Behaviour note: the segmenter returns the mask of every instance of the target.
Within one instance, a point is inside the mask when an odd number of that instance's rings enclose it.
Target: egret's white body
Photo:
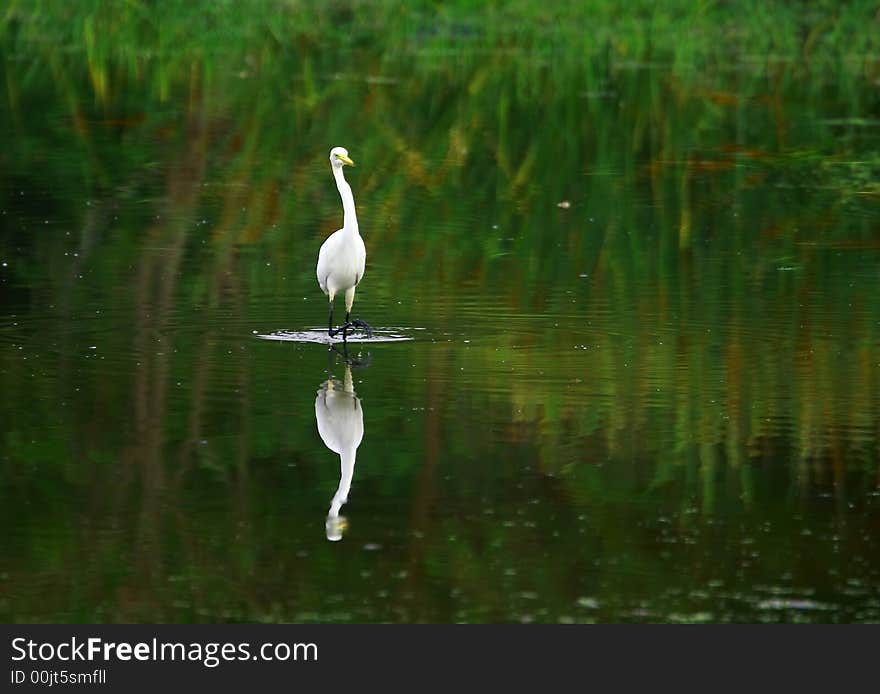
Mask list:
[[[349,322],[356,289],[365,272],[366,249],[363,240],[360,236],[352,191],[343,174],[343,166],[347,164],[353,166],[354,162],[349,158],[347,150],[341,147],[334,147],[330,152],[331,169],[343,203],[344,219],[343,227],[335,232],[326,239],[320,248],[317,265],[317,277],[320,288],[328,296],[330,304],[330,314],[329,333],[334,334],[332,322],[333,303],[337,293],[345,292],[346,324]]]
[[[352,481],[356,458],[356,451],[363,438],[363,414],[360,401],[354,391],[351,370],[347,365],[343,383],[332,380],[326,380],[318,391],[315,403],[315,412],[318,432],[326,447],[340,456],[341,467],[340,480],[337,490],[332,499],[326,522],[327,539],[335,541],[341,539],[345,525],[344,520],[339,514],[341,508],[347,501]]]

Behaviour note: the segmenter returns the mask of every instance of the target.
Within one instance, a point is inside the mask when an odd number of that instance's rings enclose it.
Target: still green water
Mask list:
[[[877,61],[813,72],[799,64],[740,56],[711,66],[610,56],[572,60],[468,42],[469,26],[452,25],[440,47],[416,29],[394,54],[378,54],[375,34],[330,51],[313,40],[267,40],[245,49],[217,38],[191,48],[168,37],[155,53],[78,20],[40,25],[39,41],[8,17],[2,46],[6,105],[0,111],[0,518],[0,617],[5,621],[116,622],[343,622],[880,621],[880,104]],[[358,167],[348,170],[368,259],[353,314],[412,341],[349,346],[354,369],[324,345],[260,339],[260,335],[324,327],[328,308],[314,276],[318,247],[343,219],[326,155],[332,145],[346,146]],[[341,474],[340,456],[318,435],[322,417],[357,449],[343,523],[327,519]]]

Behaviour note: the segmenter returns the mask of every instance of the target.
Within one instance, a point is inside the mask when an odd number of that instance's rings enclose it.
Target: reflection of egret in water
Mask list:
[[[354,390],[350,364],[346,362],[344,381],[329,379],[323,383],[317,393],[315,404],[315,410],[318,432],[325,445],[340,456],[341,472],[339,485],[333,497],[326,521],[326,534],[328,540],[337,541],[341,539],[346,527],[346,519],[338,514],[342,506],[346,503],[351,485],[354,469],[357,449],[363,437],[363,414],[360,401]]]

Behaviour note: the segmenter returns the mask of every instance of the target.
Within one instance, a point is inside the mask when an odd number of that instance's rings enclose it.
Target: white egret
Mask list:
[[[343,227],[332,234],[324,241],[319,252],[317,266],[317,279],[322,290],[329,298],[330,306],[328,330],[329,337],[335,337],[341,330],[344,341],[349,329],[359,327],[365,330],[369,338],[372,336],[372,328],[362,320],[356,319],[352,321],[350,316],[356,288],[364,275],[366,252],[363,240],[360,236],[352,191],[343,174],[343,165],[355,166],[344,147],[335,147],[330,150],[330,165],[343,203],[344,219]],[[344,325],[334,329],[333,324],[333,309],[335,295],[344,291],[346,312]]]
[[[343,383],[329,379],[320,385],[315,402],[315,415],[319,434],[327,448],[340,456],[341,469],[339,485],[332,499],[325,525],[327,539],[333,541],[340,540],[346,527],[345,517],[339,515],[340,509],[347,501],[352,481],[356,458],[356,451],[363,438],[363,414],[360,401],[354,390],[350,365],[347,364]]]

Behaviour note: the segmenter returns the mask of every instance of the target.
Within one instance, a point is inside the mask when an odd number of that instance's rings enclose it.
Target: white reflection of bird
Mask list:
[[[341,331],[345,341],[349,329],[357,327],[363,328],[368,336],[372,336],[372,328],[366,323],[358,319],[351,321],[350,316],[356,288],[364,274],[366,254],[365,245],[359,233],[354,201],[350,186],[345,180],[343,173],[343,165],[354,166],[354,162],[349,158],[347,149],[335,146],[330,152],[331,168],[343,203],[344,219],[343,227],[335,232],[326,239],[320,248],[317,265],[317,278],[322,291],[329,296],[330,307],[328,333],[332,338]],[[345,323],[337,329],[333,328],[333,309],[335,294],[345,291],[345,306],[346,310]]]
[[[341,508],[347,501],[352,481],[357,449],[363,437],[363,414],[360,401],[354,390],[351,369],[347,364],[343,383],[329,379],[323,383],[317,393],[315,404],[315,410],[318,432],[325,445],[340,456],[341,466],[340,482],[331,502],[326,521],[326,531],[327,539],[333,541],[340,540],[347,526],[345,517],[338,515]]]

